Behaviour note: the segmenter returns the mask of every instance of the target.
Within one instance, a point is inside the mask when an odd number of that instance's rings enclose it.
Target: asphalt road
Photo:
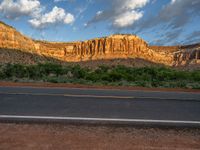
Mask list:
[[[77,122],[116,123],[157,125],[194,126],[200,126],[200,93],[174,92],[139,91],[117,90],[84,89],[72,88],[42,88],[20,87],[0,87],[0,120],[3,121],[7,120],[12,121],[49,121],[56,122],[54,121]]]

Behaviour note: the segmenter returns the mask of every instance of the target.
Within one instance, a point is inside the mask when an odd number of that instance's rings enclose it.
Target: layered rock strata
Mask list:
[[[170,66],[187,65],[192,62],[193,63],[199,64],[200,54],[199,45],[188,47],[175,46],[173,47],[166,47],[150,46],[142,39],[135,35],[122,35],[118,34],[102,38],[98,38],[90,40],[77,42],[67,42],[69,43],[53,42],[39,41],[33,40],[23,35],[17,31],[13,28],[3,23],[0,23],[0,48],[11,49],[15,49],[30,53],[35,54],[42,56],[54,58],[62,61],[69,62],[75,62],[93,60],[116,59],[123,58],[121,59],[134,58],[139,58],[153,62]]]

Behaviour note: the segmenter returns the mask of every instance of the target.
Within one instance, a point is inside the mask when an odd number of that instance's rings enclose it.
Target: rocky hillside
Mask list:
[[[17,31],[13,28],[1,22],[0,23],[0,47],[1,63],[12,62],[13,57],[11,52],[9,58],[8,53],[4,59],[5,49],[19,50],[25,53],[29,53],[33,55],[36,55],[42,58],[50,58],[64,62],[75,62],[95,60],[96,61],[102,60],[125,59],[140,59],[152,62],[153,63],[162,64],[170,66],[177,66],[200,65],[200,44],[193,45],[168,47],[160,46],[150,46],[142,39],[135,35],[120,35],[120,34],[108,36],[108,37],[94,39],[85,41],[64,43],[58,42],[35,41],[23,35]],[[31,60],[29,60],[24,57],[22,58],[19,54],[19,59],[22,59],[24,63],[26,63]]]

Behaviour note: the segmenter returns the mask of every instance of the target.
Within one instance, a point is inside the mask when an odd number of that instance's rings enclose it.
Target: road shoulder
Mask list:
[[[190,89],[172,88],[153,88],[139,87],[121,86],[103,86],[91,85],[75,84],[57,83],[40,83],[42,82],[29,83],[11,82],[0,82],[0,86],[5,87],[32,87],[55,88],[70,88],[91,89],[102,89],[119,90],[123,90],[146,91],[156,91],[177,92],[185,92],[200,93],[200,90],[198,89]]]

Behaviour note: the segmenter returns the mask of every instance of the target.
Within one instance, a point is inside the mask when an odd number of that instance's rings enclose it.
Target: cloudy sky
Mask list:
[[[24,34],[35,39],[38,39],[54,41],[73,41],[89,39],[97,37],[102,37],[116,33],[126,33],[137,34],[151,44],[164,45],[184,44],[200,42],[200,0],[0,0],[0,19],[6,23],[11,25]]]

